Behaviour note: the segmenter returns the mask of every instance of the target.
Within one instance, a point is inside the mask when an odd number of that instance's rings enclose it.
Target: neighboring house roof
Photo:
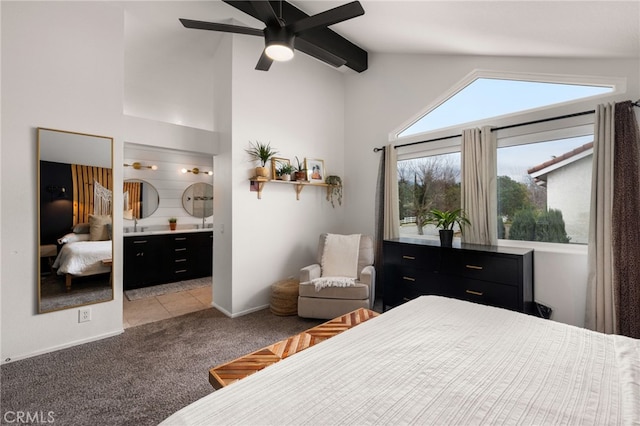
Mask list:
[[[545,181],[548,173],[552,171],[565,166],[587,156],[592,154],[593,148],[593,142],[589,142],[570,151],[538,165],[532,167],[527,170],[527,173],[533,177],[537,181]]]

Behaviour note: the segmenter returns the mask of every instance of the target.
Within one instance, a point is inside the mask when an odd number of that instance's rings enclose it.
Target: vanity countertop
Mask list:
[[[168,229],[168,226],[138,226],[138,231],[134,232],[132,231],[133,227],[124,227],[123,237],[153,235],[166,234],[187,233],[208,232],[212,232],[213,230],[212,224],[207,224],[204,228],[200,225],[188,225],[180,226],[174,231]]]

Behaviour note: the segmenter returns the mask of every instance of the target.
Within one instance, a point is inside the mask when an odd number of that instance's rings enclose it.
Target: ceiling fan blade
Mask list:
[[[269,70],[271,65],[274,61],[266,55],[266,54],[264,50],[255,68],[256,70],[267,71]]]
[[[304,18],[292,23],[288,26],[294,34],[298,34],[304,31],[319,27],[326,27],[364,14],[365,13],[359,1],[353,1],[353,2]]]
[[[249,1],[262,21],[268,26],[276,26],[280,27],[283,26],[281,21],[278,18],[269,1],[260,0],[256,1]]]
[[[301,38],[296,37],[294,42],[295,44],[295,49],[303,52],[324,62],[337,68],[347,63],[347,61],[342,58],[335,55]]]
[[[263,30],[256,29],[248,27],[233,25],[229,24],[198,21],[180,18],[180,22],[187,28],[206,30],[226,32],[233,33],[244,34],[264,37]]]

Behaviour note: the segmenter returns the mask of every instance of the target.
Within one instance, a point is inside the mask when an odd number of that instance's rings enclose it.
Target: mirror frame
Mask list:
[[[181,197],[183,209],[187,212],[190,216],[198,218],[205,218],[213,216],[213,185],[207,182],[196,182],[189,185],[183,192]],[[196,215],[192,212],[188,210],[185,204],[185,196],[188,191],[196,185],[202,185],[200,184],[210,186],[212,195],[211,200],[211,215],[203,215],[205,216]]]
[[[146,218],[152,216],[158,209],[160,205],[160,196],[159,192],[155,186],[149,182],[145,180],[136,178],[128,178],[123,180],[123,192],[124,190],[124,185],[128,182],[137,182],[148,185],[150,187],[155,191],[157,198],[156,207],[152,212],[145,216],[141,216],[138,220]],[[129,219],[125,217],[124,220],[131,221],[135,219]]]
[[[42,239],[41,216],[42,212],[41,199],[44,190],[52,194],[50,189],[43,188],[41,184],[42,149],[43,139],[46,132],[53,132],[72,135],[89,139],[94,138],[98,141],[109,144],[110,166],[113,175],[114,141],[113,137],[41,127],[37,127],[37,175],[36,179],[37,215],[37,243],[36,247],[37,275],[37,310],[39,314],[59,311],[93,304],[106,302],[114,300],[114,291],[113,272],[109,274],[110,292],[109,297],[73,304],[66,305],[50,309],[43,309],[42,304],[42,264],[41,249]],[[113,263],[115,259],[113,255],[114,248],[113,239],[111,237],[111,271],[113,271]],[[113,219],[113,204],[110,212]],[[78,146],[79,141],[72,143]],[[59,254],[56,249],[56,256]]]

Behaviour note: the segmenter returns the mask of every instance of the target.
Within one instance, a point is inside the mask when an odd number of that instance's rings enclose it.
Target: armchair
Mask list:
[[[327,233],[320,234],[317,256],[317,263],[302,268],[300,272],[300,278],[298,304],[298,315],[307,318],[332,319],[359,308],[371,309],[374,303],[375,295],[375,269],[373,265],[374,257],[374,247],[372,237],[361,234],[358,254],[357,273],[354,285],[341,287],[333,286],[324,287],[317,290],[315,285],[312,281],[322,276],[322,261]]]

